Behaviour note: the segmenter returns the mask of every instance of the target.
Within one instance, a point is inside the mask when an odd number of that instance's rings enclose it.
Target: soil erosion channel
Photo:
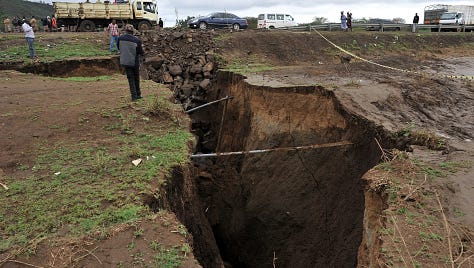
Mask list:
[[[230,72],[216,70],[220,58],[215,58],[212,32],[161,33],[144,37],[146,50],[161,52],[154,55],[151,51],[145,63],[148,77],[158,82],[169,83],[177,99],[188,109],[229,96],[233,98],[191,112],[192,130],[199,138],[192,161],[197,170],[191,171],[192,183],[186,182],[186,171],[175,172],[173,180],[166,189],[167,203],[193,234],[195,254],[204,267],[265,267],[276,263],[280,267],[356,267],[358,262],[358,250],[362,241],[365,203],[363,174],[380,160],[380,152],[374,137],[385,143],[384,134],[372,122],[348,112],[339,102],[332,91],[316,84],[301,86],[264,86],[247,82],[243,76]],[[198,154],[253,151],[266,148],[271,151],[256,154],[222,155],[215,157],[202,157]],[[317,145],[345,143],[345,145],[315,148]],[[297,150],[287,148],[304,147]]]
[[[235,33],[236,41],[220,37],[221,47],[217,48],[212,44],[213,32],[186,32],[143,37],[150,49],[161,52],[155,56],[151,53],[145,64],[149,78],[170,85],[177,99],[188,109],[229,96],[233,98],[197,110],[191,113],[193,131],[199,139],[193,159],[196,170],[176,172],[167,190],[169,204],[193,235],[195,253],[203,267],[221,267],[223,263],[230,267],[270,267],[273,263],[280,267],[354,267],[358,265],[358,251],[365,235],[364,212],[371,209],[364,199],[365,189],[363,174],[380,160],[380,151],[374,138],[378,139],[383,146],[389,148],[406,146],[397,142],[396,146],[387,137],[387,131],[369,119],[375,113],[357,113],[345,93],[362,94],[357,90],[345,90],[346,86],[363,87],[368,80],[382,81],[369,92],[376,93],[384,90],[380,84],[406,78],[392,72],[383,72],[372,66],[355,62],[351,70],[361,76],[351,80],[347,78],[347,67],[338,62],[338,53],[317,35],[272,33]],[[213,55],[221,49],[228,63],[245,59],[252,63],[266,63],[282,68],[245,78],[230,72],[216,71],[220,58]],[[337,43],[362,44],[365,55],[373,58],[372,43],[384,39],[385,44],[394,44],[394,35],[359,35],[355,36],[339,35],[345,37]],[[381,57],[386,64],[411,69],[417,66],[394,52],[390,57]],[[259,154],[220,155],[216,157],[195,157],[207,153],[246,152],[260,149],[274,149]],[[315,145],[348,141],[349,145],[320,148],[307,148]],[[403,36],[415,45],[419,37]],[[281,150],[297,146],[307,146],[300,150]],[[438,43],[438,36],[432,36],[429,42]],[[186,181],[186,173],[195,178],[190,182]],[[329,88],[319,85],[322,80],[326,81]],[[335,87],[342,95],[335,97]]]
[[[362,237],[362,226],[364,210],[364,186],[361,176],[379,160],[379,152],[374,142],[375,130],[368,122],[348,114],[339,104],[332,92],[316,86],[274,88],[247,84],[240,76],[220,72],[215,85],[215,99],[232,96],[232,100],[220,103],[217,108],[205,108],[192,114],[193,122],[210,123],[211,133],[220,133],[216,152],[227,152],[315,145],[347,141],[353,144],[323,148],[310,148],[299,150],[277,150],[259,154],[247,154],[240,156],[223,156],[209,159],[195,158],[195,164],[203,170],[197,180],[197,187],[208,220],[212,228],[223,259],[236,267],[261,267],[271,265],[275,255],[280,267],[355,267],[357,263],[357,253]],[[204,154],[208,147],[200,149]]]
[[[167,190],[167,203],[193,234],[195,254],[203,267],[221,267],[224,263],[229,267],[270,267],[274,263],[280,267],[355,267],[358,263],[358,250],[364,236],[365,183],[361,176],[380,160],[380,151],[374,138],[378,139],[384,146],[393,147],[383,130],[371,121],[348,110],[335,95],[334,91],[314,83],[304,83],[303,79],[327,76],[343,80],[345,68],[336,61],[338,52],[322,53],[333,49],[317,35],[301,34],[289,37],[282,33],[236,33],[238,41],[231,41],[223,37],[217,38],[224,47],[214,46],[214,32],[192,31],[184,33],[159,33],[143,37],[149,53],[145,65],[147,76],[155,81],[168,84],[186,110],[230,95],[232,99],[207,106],[190,113],[193,131],[199,139],[195,151],[196,155],[210,153],[243,152],[262,149],[275,149],[259,154],[221,155],[214,157],[192,157],[197,170],[176,172]],[[291,72],[300,70],[296,84],[252,82],[232,72],[217,71],[220,58],[213,56],[222,49],[228,62],[247,59],[251,62],[265,62],[277,66],[294,66],[273,76],[290,79]],[[307,148],[316,145],[348,141],[349,145],[318,148]],[[360,40],[361,44],[381,39],[365,35],[366,40]],[[392,65],[402,62],[398,57],[390,57]],[[307,146],[300,150],[280,150],[298,146]],[[373,72],[369,66],[359,64],[359,68]],[[387,43],[392,43],[394,36],[386,35]],[[309,68],[294,68],[306,63]],[[351,35],[346,41],[354,43]],[[194,178],[189,182],[186,174]],[[296,42],[302,38],[307,42]]]

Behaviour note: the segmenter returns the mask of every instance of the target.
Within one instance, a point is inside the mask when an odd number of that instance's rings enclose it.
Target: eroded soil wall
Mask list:
[[[105,58],[76,59],[48,62],[41,62],[22,65],[0,65],[0,69],[13,69],[21,72],[56,77],[93,77],[107,75],[122,72],[118,57],[103,57]]]
[[[194,125],[207,127],[197,151],[205,152],[216,146],[218,152],[240,151],[310,145],[342,141],[351,141],[353,145],[318,149],[285,151],[196,159],[195,164],[198,168],[197,189],[207,218],[212,228],[223,259],[236,267],[268,267],[274,263],[279,267],[353,267],[357,265],[357,252],[362,239],[364,208],[364,182],[360,177],[379,160],[379,152],[374,140],[377,130],[368,122],[345,112],[334,97],[333,92],[317,87],[274,88],[249,85],[239,76],[221,72],[209,96],[209,101],[229,95],[233,97],[229,102],[206,108],[192,114]]]

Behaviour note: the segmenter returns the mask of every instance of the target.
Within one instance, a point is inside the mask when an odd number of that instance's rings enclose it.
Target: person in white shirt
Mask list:
[[[25,34],[25,38],[28,44],[29,48],[30,59],[31,58],[36,58],[34,46],[34,42],[35,36],[33,29],[26,21],[23,21],[22,28],[22,29]]]

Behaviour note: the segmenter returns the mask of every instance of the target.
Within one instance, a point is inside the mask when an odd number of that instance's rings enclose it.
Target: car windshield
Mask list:
[[[440,19],[443,20],[455,19],[456,17],[456,13],[445,13],[441,15]]]

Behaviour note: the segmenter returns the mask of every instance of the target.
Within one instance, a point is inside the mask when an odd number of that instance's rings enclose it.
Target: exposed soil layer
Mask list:
[[[316,86],[277,88],[248,85],[242,77],[220,72],[215,85],[215,94],[211,99],[218,99],[227,95],[234,96],[229,102],[194,114],[191,118],[204,118],[217,127],[223,121],[218,152],[242,151],[312,145],[343,141],[349,141],[354,144],[328,148],[291,151],[278,151],[261,154],[194,160],[201,172],[197,182],[197,187],[223,257],[235,267],[257,267],[270,266],[273,262],[282,267],[352,267],[357,265],[357,253],[362,237],[362,225],[364,209],[364,183],[361,176],[378,161],[380,153],[373,138],[378,135],[374,125],[365,120],[348,114],[340,105],[332,92]]]
[[[369,118],[388,130],[397,131],[409,122],[425,127],[437,126],[440,132],[462,138],[470,138],[470,116],[460,111],[440,114],[459,117],[455,131],[450,131],[453,127],[442,124],[445,119],[432,116],[432,110],[449,108],[438,101],[426,101],[431,97],[420,87],[424,82],[446,102],[452,103],[465,102],[459,107],[470,108],[470,90],[463,81],[446,82],[443,77],[452,71],[446,68],[436,81],[426,78],[414,84],[405,81],[416,81],[417,76],[406,76],[410,71],[435,72],[441,67],[443,47],[450,49],[460,39],[470,40],[471,36],[430,36],[370,34],[352,35],[330,34],[329,38],[346,49],[357,50],[357,54],[386,66],[401,68],[407,71],[402,74],[354,59],[344,64],[341,58],[344,53],[316,34],[272,32],[241,32],[220,39],[216,48],[208,46],[193,59],[188,56],[202,42],[200,33],[174,34],[172,39],[189,48],[184,50],[173,47],[173,51],[187,51],[180,57],[169,53],[166,34],[160,33],[161,52],[148,75],[159,81],[168,81],[179,99],[189,108],[205,102],[231,96],[232,100],[192,113],[193,129],[200,141],[195,149],[199,153],[243,151],[316,144],[345,140],[353,142],[351,146],[292,152],[272,152],[259,155],[232,156],[215,159],[194,159],[199,171],[197,189],[207,218],[212,227],[224,261],[236,267],[256,267],[270,265],[274,262],[285,267],[334,266],[357,266],[357,253],[362,240],[375,231],[368,227],[362,232],[364,212],[364,183],[361,177],[379,158],[379,150],[374,143],[374,137],[378,138],[383,146],[405,148],[413,143],[427,144],[434,142],[403,137],[395,144],[385,137],[385,133],[363,118]],[[250,67],[245,82],[243,77],[219,73],[211,88],[199,86],[200,80],[211,77],[192,70],[200,62],[196,70],[203,69],[211,54],[217,51],[224,54],[225,64],[267,64],[277,67],[272,70],[253,74]],[[365,199],[382,214],[383,198],[369,195]],[[446,83],[459,84],[463,90],[445,90]],[[165,79],[167,72],[172,73],[178,66],[180,71],[171,79]],[[431,68],[417,65],[417,60],[422,58]],[[195,89],[188,91],[188,82],[192,76]],[[448,54],[464,53],[454,48]],[[186,215],[182,213],[184,222],[192,222]],[[400,46],[409,52],[400,54]],[[378,245],[371,238],[370,247]],[[372,221],[379,222],[373,214]],[[202,258],[203,263],[213,267]]]
[[[118,57],[100,57],[96,58],[92,58],[70,59],[62,61],[55,61],[47,63],[35,63],[23,65],[0,65],[0,69],[11,69],[26,73],[56,77],[91,77],[109,75],[121,72],[121,70]]]

